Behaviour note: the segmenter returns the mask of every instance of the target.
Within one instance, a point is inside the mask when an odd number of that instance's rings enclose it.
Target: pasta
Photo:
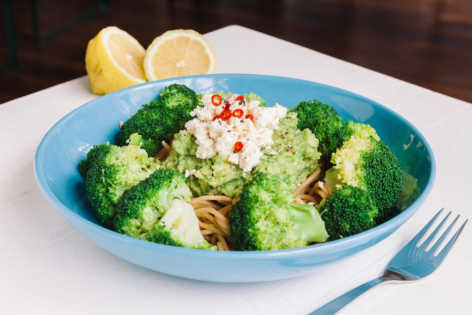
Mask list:
[[[222,195],[204,195],[192,199],[191,204],[199,221],[200,230],[205,239],[210,243],[217,246],[218,250],[232,250],[231,232],[229,218],[232,207],[240,198],[232,198]],[[321,166],[319,167],[297,187],[295,191],[296,197],[295,202],[301,204],[308,204],[317,205],[324,199],[328,198],[332,192],[332,188],[321,180],[322,174]],[[168,143],[162,140],[162,148],[156,156],[157,159],[164,161],[170,153],[171,147]]]
[[[164,161],[168,156],[170,152],[171,148],[169,144],[165,141],[162,141],[161,144],[162,144],[162,148],[155,157],[157,159],[161,161]]]
[[[199,220],[200,229],[205,238],[212,244],[217,246],[218,250],[230,250],[231,248],[230,230],[229,215],[231,208],[238,200],[221,195],[207,195],[198,197],[192,199],[191,203]]]

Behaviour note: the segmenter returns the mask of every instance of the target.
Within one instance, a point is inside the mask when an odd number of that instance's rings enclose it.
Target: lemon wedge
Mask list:
[[[153,40],[147,49],[144,61],[144,69],[146,78],[150,81],[180,76],[214,73],[216,68],[216,57],[208,41],[200,34],[193,30],[186,30],[179,29],[168,31]]]
[[[110,26],[103,29],[88,43],[85,60],[88,75],[92,92],[99,94],[105,94],[126,87],[145,82],[146,78],[142,67],[145,54],[145,50],[138,41],[126,32],[114,26]]]

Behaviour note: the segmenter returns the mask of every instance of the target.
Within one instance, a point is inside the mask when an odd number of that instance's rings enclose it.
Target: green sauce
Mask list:
[[[318,141],[313,133],[309,129],[297,130],[297,119],[295,113],[288,113],[279,123],[278,129],[274,131],[273,138],[274,142],[270,148],[264,150],[264,155],[250,173],[243,173],[240,167],[217,155],[209,159],[200,159],[196,157],[197,145],[192,135],[184,129],[176,134],[172,143],[172,151],[164,163],[164,167],[172,169],[185,174],[185,171],[191,171],[192,175],[187,178],[187,183],[195,196],[210,194],[221,194],[231,197],[237,197],[241,192],[244,184],[252,178],[257,172],[262,172],[287,176],[287,180],[294,189],[307,177],[319,167],[318,162],[320,155],[318,151]]]

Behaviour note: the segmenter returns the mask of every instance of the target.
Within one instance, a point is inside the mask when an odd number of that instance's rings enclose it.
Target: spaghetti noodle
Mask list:
[[[162,144],[162,148],[157,154],[155,157],[157,159],[161,161],[164,161],[168,156],[171,150],[171,146],[165,141],[162,141],[161,144]]]

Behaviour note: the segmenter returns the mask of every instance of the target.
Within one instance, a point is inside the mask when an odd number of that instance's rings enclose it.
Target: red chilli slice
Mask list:
[[[231,118],[232,114],[230,110],[228,109],[227,111],[226,109],[221,113],[220,117],[221,116],[220,118],[223,120],[229,120]]]
[[[213,96],[212,94],[211,101],[214,106],[218,106],[222,104],[222,97],[220,95],[216,94],[214,94]]]
[[[235,141],[234,148],[234,152],[239,152],[241,151],[243,147],[243,143],[241,141],[237,141],[236,143]]]
[[[237,109],[233,111],[233,116],[239,118],[241,118],[244,114],[243,110],[241,109]]]
[[[254,121],[254,116],[250,114],[249,114],[245,116],[246,119],[250,119],[253,123]]]
[[[235,101],[244,101],[244,97],[241,95],[237,97],[236,96]]]

